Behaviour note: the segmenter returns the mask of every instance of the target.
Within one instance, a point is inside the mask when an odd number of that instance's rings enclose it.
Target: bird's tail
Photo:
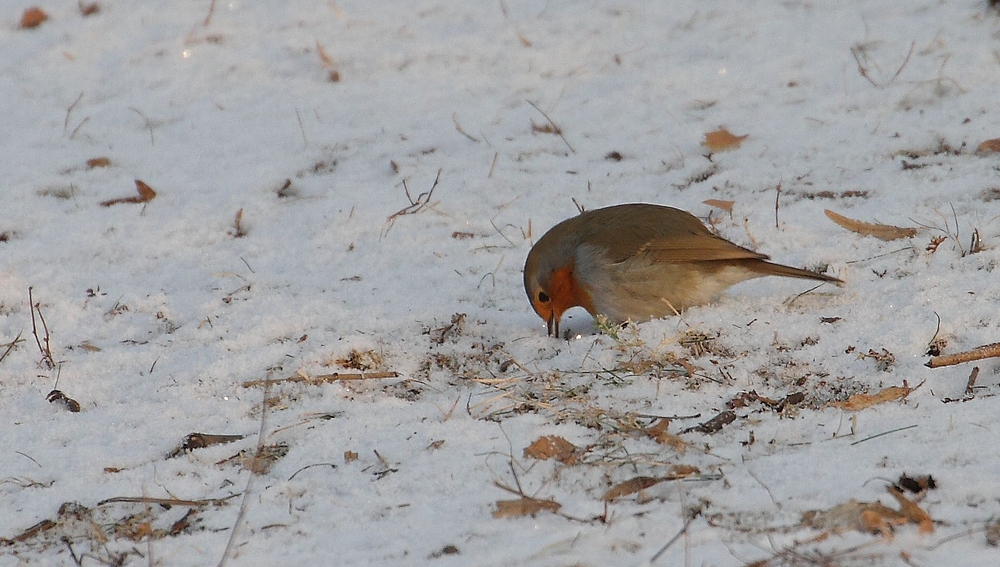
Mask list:
[[[807,270],[774,263],[762,260],[752,260],[746,262],[745,267],[750,270],[760,274],[763,276],[769,275],[805,279],[809,279],[833,283],[839,286],[843,286],[845,282],[835,277]]]

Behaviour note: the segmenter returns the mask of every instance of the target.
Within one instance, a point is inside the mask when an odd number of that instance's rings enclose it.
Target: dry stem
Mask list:
[[[924,365],[930,368],[935,368],[954,365],[987,358],[1000,357],[1000,343],[992,343],[977,347],[968,351],[947,355],[933,357]]]

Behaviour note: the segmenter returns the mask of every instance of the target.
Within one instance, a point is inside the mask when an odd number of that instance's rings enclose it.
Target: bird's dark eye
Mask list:
[[[543,291],[539,291],[537,295],[537,298],[540,303],[546,303],[550,301],[550,297]]]

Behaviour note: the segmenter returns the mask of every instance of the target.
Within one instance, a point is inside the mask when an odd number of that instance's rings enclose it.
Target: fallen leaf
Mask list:
[[[554,458],[560,462],[567,464],[571,464],[575,461],[577,448],[571,443],[558,436],[542,436],[524,449],[523,453],[526,458],[533,458],[539,460],[546,460]]]
[[[690,465],[673,465],[670,472],[666,476],[658,477],[638,476],[614,485],[602,495],[602,500],[609,501],[617,499],[624,496],[630,495],[663,482],[681,479],[700,472],[698,468]]]
[[[135,179],[135,184],[138,196],[118,198],[101,202],[101,206],[108,207],[119,204],[130,203],[144,203],[150,201],[156,197],[156,193],[151,187],[141,180]]]
[[[349,463],[358,460],[359,456],[358,453],[349,450],[344,452],[343,458],[345,463]]]
[[[496,502],[496,509],[492,514],[494,518],[498,518],[528,516],[533,516],[540,512],[544,511],[557,512],[561,507],[560,503],[550,500],[543,500],[525,497],[515,500],[500,500]]]
[[[654,477],[638,476],[614,485],[602,495],[602,500],[609,501],[625,496],[633,494],[666,481],[666,479]]]
[[[86,164],[89,169],[108,167],[110,164],[110,159],[106,157],[99,157],[95,158],[87,159]]]
[[[917,229],[913,228],[906,228],[889,225],[863,222],[846,217],[827,209],[824,211],[827,217],[837,224],[844,228],[865,236],[872,236],[882,240],[889,241],[904,238],[914,237],[917,233]]]
[[[18,28],[25,29],[29,29],[36,28],[48,19],[48,15],[44,11],[37,7],[30,7],[24,11]]]
[[[723,210],[727,212],[732,213],[733,207],[736,201],[726,200],[709,199],[704,201],[703,200],[703,204]]]
[[[705,146],[712,152],[718,152],[737,149],[740,145],[749,135],[736,136],[724,128],[711,132],[705,134],[705,139],[701,145]]]
[[[1000,153],[1000,138],[996,138],[994,139],[990,139],[983,142],[977,147],[976,152],[977,154]]]
[[[889,387],[873,395],[863,394],[857,394],[842,402],[833,402],[829,405],[848,411],[859,411],[878,404],[899,400],[908,396],[913,390],[913,388],[899,386],[897,387]]]
[[[660,444],[669,446],[674,449],[677,453],[683,455],[687,448],[688,444],[681,437],[671,434],[667,431],[670,421],[670,419],[662,418],[644,431],[648,436]]]
[[[99,4],[95,2],[86,4],[81,1],[79,4],[79,9],[82,16],[86,17],[95,14],[99,12],[100,8]]]

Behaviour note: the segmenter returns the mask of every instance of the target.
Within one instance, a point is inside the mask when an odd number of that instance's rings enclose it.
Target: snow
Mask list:
[[[993,359],[929,370],[924,364],[939,321],[946,355],[999,341],[1000,157],[973,151],[984,140],[999,137],[1000,15],[984,1],[735,3],[729,2],[312,2],[176,1],[109,2],[85,18],[74,1],[38,4],[51,18],[36,29],[17,29],[24,5],[1,6],[0,175],[0,344],[22,338],[0,363],[0,538],[11,539],[45,519],[57,526],[0,548],[0,565],[69,563],[71,552],[121,564],[556,565],[805,565],[782,550],[821,554],[832,564],[981,566],[998,560],[984,533],[1000,515],[997,436],[1000,365]],[[529,247],[547,228],[577,212],[573,199],[588,209],[624,202],[660,202],[709,218],[723,236],[790,265],[828,269],[848,285],[810,290],[809,282],[768,278],[739,285],[714,304],[605,335],[578,309],[563,322],[571,340],[551,339],[524,297],[520,272]],[[902,474],[933,476],[939,487],[913,499],[935,520],[933,534],[902,524],[887,535],[809,528],[801,515],[856,500],[900,508],[885,488]],[[712,434],[689,431],[750,390],[773,400],[804,391],[807,401],[778,412],[757,401],[735,409],[737,420]],[[365,372],[397,372],[399,377],[276,385],[247,388],[244,381],[360,371],[340,363],[354,351],[368,357]],[[858,220],[921,228],[914,238],[887,242],[850,232],[826,219],[824,208]],[[699,473],[605,503],[600,497],[614,484],[639,476],[664,476],[673,465],[697,466]],[[525,456],[523,450],[542,435],[557,435],[588,451],[573,465]],[[559,513],[494,518],[498,500],[517,499],[518,485],[526,496],[559,502]],[[903,384],[917,388],[905,398],[850,413],[829,403]],[[252,479],[234,456],[259,444],[285,446],[288,452]],[[29,289],[48,327],[56,368],[47,367],[33,337]],[[688,444],[683,454],[642,434],[652,416],[675,416],[667,430]],[[749,137],[736,149],[707,155],[704,134],[722,128]],[[166,456],[194,433],[246,435],[240,440]],[[221,499],[224,503],[197,507],[102,501],[117,497]],[[137,178],[158,192],[151,202],[101,206],[102,201],[134,196]],[[435,188],[420,211],[388,219],[409,205],[402,181],[413,199]],[[57,388],[81,405],[79,414],[45,400]],[[681,342],[690,328],[708,338],[705,354]],[[707,198],[736,201],[732,216],[703,204]],[[189,526],[150,536],[141,530],[164,530],[195,509]],[[974,397],[963,394],[972,365],[981,368]],[[885,370],[867,352],[893,354]],[[983,250],[968,255],[974,228]],[[111,159],[109,167],[87,167],[97,156]],[[691,517],[686,533],[657,556]],[[69,501],[83,511],[58,512]]]

